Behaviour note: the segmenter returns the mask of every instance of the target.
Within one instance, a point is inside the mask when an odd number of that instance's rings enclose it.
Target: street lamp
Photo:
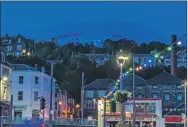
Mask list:
[[[187,100],[188,102],[187,98],[188,100],[187,93],[187,82],[185,80],[184,84],[181,85],[184,87],[184,93],[185,99],[184,97],[185,105],[185,112],[184,123],[184,127],[186,127],[186,123],[188,126],[187,119]]]
[[[124,65],[126,60],[130,59],[129,58],[121,49],[120,51],[116,56],[117,62],[120,68],[120,90],[123,90],[124,89],[123,86],[122,71]],[[125,107],[125,105],[126,104],[122,103],[121,102],[120,107],[124,108],[122,109],[121,110],[121,114],[120,115],[121,119],[120,120],[120,124],[123,124],[124,122]]]

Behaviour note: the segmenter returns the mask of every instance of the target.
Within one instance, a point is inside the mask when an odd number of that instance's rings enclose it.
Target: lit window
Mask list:
[[[181,85],[177,85],[177,88],[182,88],[182,86]]]
[[[170,100],[170,94],[165,94],[164,100],[165,99],[166,100]]]
[[[158,86],[156,85],[151,86],[154,88],[158,88]]]
[[[182,94],[177,94],[177,100],[182,100],[183,98]]]
[[[93,92],[94,94],[93,90],[88,90],[87,93],[87,97],[89,98],[93,98]]]
[[[153,94],[153,98],[158,98],[160,96],[157,94]]]
[[[103,90],[99,90],[98,93],[98,97],[104,97],[105,96],[105,92],[107,91]]]
[[[138,95],[137,98],[142,98],[143,96],[142,95]]]

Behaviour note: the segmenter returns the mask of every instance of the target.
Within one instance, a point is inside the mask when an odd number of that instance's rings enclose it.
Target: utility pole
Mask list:
[[[133,116],[132,127],[135,127],[136,114],[135,105],[135,61],[133,56]]]
[[[84,110],[83,112],[84,102],[84,72],[82,72],[82,81],[81,94],[81,119],[83,119],[83,114]]]
[[[49,113],[50,115],[49,120],[49,124],[52,124],[52,113],[53,115],[52,106],[52,98],[53,92],[52,94],[53,80],[53,72],[54,64],[55,64],[59,61],[55,60],[48,60],[47,62],[51,64],[51,79],[50,92],[50,109]]]
[[[13,103],[13,95],[11,94],[10,109],[10,127],[12,127],[12,115]]]

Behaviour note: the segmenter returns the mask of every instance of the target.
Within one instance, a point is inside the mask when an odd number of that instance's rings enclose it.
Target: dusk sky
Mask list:
[[[139,43],[143,42],[160,41],[167,43],[171,42],[170,41],[170,36],[175,33],[179,38],[185,34],[186,34],[186,2],[2,2],[1,7],[2,12],[1,17],[1,35],[5,35],[7,33],[12,36],[19,33],[28,38],[32,38],[37,41],[40,40],[49,40],[53,37],[55,37],[76,32],[84,32],[77,39],[81,41],[102,40],[107,38],[111,38],[111,34],[117,34],[128,38],[136,41]],[[71,36],[66,38],[62,38],[57,42],[60,44],[65,43],[68,41],[74,41],[76,38]],[[186,37],[181,41],[186,45]]]

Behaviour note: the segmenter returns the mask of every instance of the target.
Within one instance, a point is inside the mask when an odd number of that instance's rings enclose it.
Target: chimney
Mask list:
[[[172,35],[172,37],[171,44],[172,42],[171,46],[172,44],[171,55],[171,74],[175,76],[177,75],[177,57],[176,48],[177,36],[176,35]]]

